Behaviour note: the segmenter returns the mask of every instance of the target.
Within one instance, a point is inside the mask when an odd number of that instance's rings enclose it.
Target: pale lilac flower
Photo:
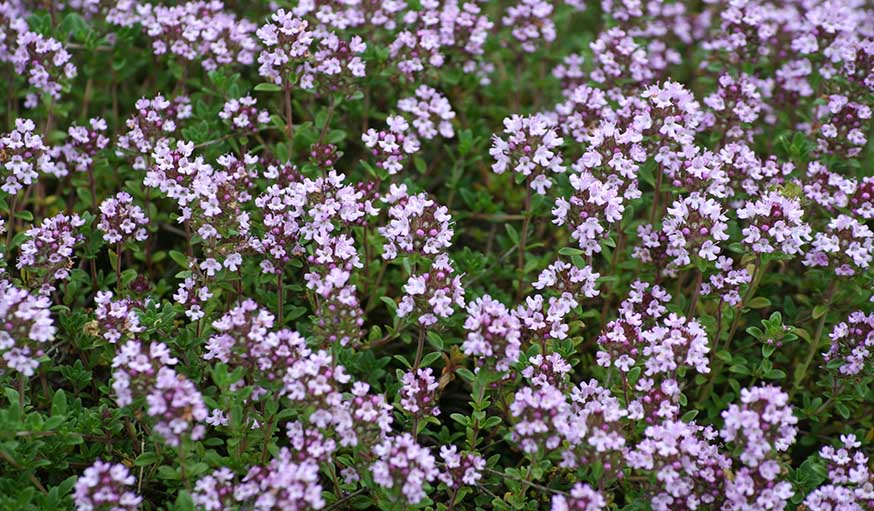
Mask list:
[[[467,335],[461,348],[467,356],[475,356],[478,365],[494,366],[498,371],[506,371],[519,360],[521,345],[521,325],[518,318],[503,304],[489,296],[485,295],[469,303],[467,307],[467,317],[464,324]]]
[[[498,174],[511,171],[523,176],[538,194],[543,195],[553,184],[547,173],[561,173],[565,171],[560,150],[564,140],[557,133],[555,123],[543,114],[523,117],[516,114],[503,120],[504,130],[502,135],[494,134],[489,154],[495,159],[491,169]]]
[[[804,212],[800,205],[799,200],[787,198],[777,192],[769,192],[757,200],[750,200],[737,210],[738,219],[745,220],[747,225],[743,228],[743,242],[751,248],[754,252],[767,254],[775,252],[781,252],[787,255],[795,255],[800,253],[803,247],[811,238],[811,228],[803,219]]]
[[[449,446],[443,445],[440,449],[440,456],[443,461],[444,466],[437,477],[450,488],[455,489],[464,486],[475,486],[482,477],[482,472],[486,465],[486,460],[477,453],[467,452],[458,453],[458,448],[454,445]]]
[[[51,301],[46,297],[32,295],[24,289],[20,289],[8,281],[0,281],[0,333],[0,373],[10,369],[28,377],[32,376],[40,363],[38,359],[44,355],[44,346],[54,340],[56,328],[50,314]]]
[[[439,135],[445,138],[452,138],[454,134],[452,122],[456,115],[449,102],[445,96],[434,89],[425,85],[420,85],[415,92],[415,96],[402,98],[398,102],[398,109],[411,115],[410,122],[417,131],[419,136],[424,139],[429,140]]]
[[[223,120],[230,123],[234,128],[247,132],[253,132],[270,123],[270,113],[266,110],[257,108],[257,101],[249,95],[236,99],[230,99],[224,103],[222,110],[219,113],[219,117]]]
[[[432,368],[420,368],[415,372],[409,371],[404,374],[401,379],[402,386],[399,391],[401,407],[415,417],[424,417],[429,415],[440,416],[440,410],[438,406],[437,393],[438,383],[434,376]]]
[[[416,440],[408,433],[397,436],[390,437],[373,449],[373,453],[377,456],[377,460],[370,467],[374,482],[380,486],[391,491],[405,499],[410,504],[418,504],[426,495],[425,486],[438,476],[439,471],[436,467],[434,458],[427,449],[417,444]]]
[[[119,244],[129,240],[143,241],[147,239],[148,235],[146,227],[149,221],[144,212],[139,206],[133,203],[133,197],[126,192],[120,192],[114,196],[106,199],[100,205],[100,220],[97,227],[103,232],[103,239],[108,243]]]
[[[453,306],[464,307],[464,295],[465,291],[461,281],[461,275],[456,275],[448,256],[444,253],[438,255],[426,272],[411,275],[403,287],[405,294],[398,304],[396,313],[399,318],[410,316],[418,317],[418,321],[421,325],[428,326],[436,324],[440,318],[449,318],[454,312]]]
[[[874,314],[866,314],[862,311],[855,311],[849,315],[846,321],[838,323],[833,329],[829,336],[831,340],[829,351],[823,354],[824,361],[831,367],[832,362],[839,363],[838,370],[842,376],[854,376],[859,374],[868,366],[870,357],[874,351]]]
[[[568,496],[557,494],[552,497],[551,507],[551,511],[601,511],[606,509],[606,501],[602,495],[587,484],[581,483],[576,483],[571,489]]]
[[[136,479],[122,463],[112,464],[97,459],[94,464],[87,468],[77,480],[74,489],[73,499],[75,503],[77,511],[134,511],[139,510],[143,500],[134,490]]]

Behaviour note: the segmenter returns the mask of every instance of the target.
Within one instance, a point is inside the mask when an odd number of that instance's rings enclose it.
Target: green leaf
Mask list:
[[[174,506],[175,511],[195,511],[195,506],[191,496],[186,490],[180,490],[176,500]]]
[[[444,341],[439,335],[434,332],[429,330],[427,333],[427,338],[430,344],[434,347],[439,350],[444,350]]]
[[[511,241],[514,245],[518,245],[520,237],[518,231],[509,223],[505,223],[505,229]]]
[[[181,267],[185,269],[189,269],[189,265],[187,256],[180,252],[175,250],[170,250],[169,255],[173,261],[177,263]]]
[[[786,374],[783,370],[777,369],[772,369],[767,371],[764,376],[769,379],[780,380],[785,379]]]
[[[585,254],[585,252],[577,248],[571,247],[564,247],[559,250],[559,254],[562,255],[571,257],[574,256],[579,256]]]
[[[396,313],[397,306],[396,302],[391,298],[386,296],[379,297],[382,302],[386,304],[386,305],[392,313]]]
[[[253,90],[263,92],[279,92],[283,89],[278,85],[273,83],[263,82],[256,85]]]
[[[424,356],[421,363],[421,367],[428,367],[433,363],[441,358],[442,354],[441,352],[433,352]]]
[[[25,210],[24,211],[20,211],[15,214],[15,218],[21,219],[26,221],[28,222],[32,222],[34,218],[33,214],[31,211]]]
[[[58,389],[54,394],[52,401],[51,408],[51,416],[64,416],[67,412],[67,400],[66,395],[63,389]]]
[[[768,307],[771,305],[771,301],[764,297],[756,297],[751,299],[747,305],[747,307],[754,309],[759,309]]]
[[[466,427],[470,425],[471,418],[466,415],[459,413],[452,413],[450,416],[453,420]]]
[[[147,466],[152,465],[158,462],[158,457],[156,453],[151,451],[149,452],[145,452],[138,456],[134,461],[134,466]]]
[[[468,369],[463,367],[461,368],[456,369],[456,373],[459,375],[464,379],[469,382],[473,382],[475,378],[474,374]]]
[[[698,414],[700,410],[690,410],[683,415],[681,419],[684,422],[689,422],[693,420]]]
[[[825,304],[821,304],[815,306],[812,312],[812,319],[819,319],[828,312],[829,307]]]

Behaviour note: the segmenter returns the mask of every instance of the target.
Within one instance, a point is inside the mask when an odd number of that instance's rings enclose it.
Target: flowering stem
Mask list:
[[[284,311],[284,303],[283,274],[280,272],[277,276],[277,323],[280,327],[283,323]]]
[[[415,373],[419,369],[423,357],[424,347],[424,342],[425,336],[424,325],[420,323],[417,351],[413,370]]]
[[[15,215],[14,217],[16,211],[18,194],[17,193],[12,195],[12,200],[10,206],[9,217],[9,221],[6,227],[7,229],[7,241],[6,239],[7,250],[11,248],[12,241],[14,229]]]
[[[728,336],[722,349],[726,351],[729,349],[733,338],[739,325],[741,313],[744,307],[754,295],[767,264],[763,267],[760,253],[756,255],[753,274],[748,288],[740,305],[735,312],[729,331]],[[699,396],[699,403],[707,398],[723,365],[720,358],[719,367],[712,368],[708,382],[702,390]],[[714,346],[714,355],[719,349],[721,329],[721,308],[722,302],[720,302],[720,321],[716,332]]]
[[[697,303],[703,278],[703,274],[700,269],[696,269],[696,274],[692,297],[691,300],[689,310],[687,316],[691,318],[695,310]]]
[[[289,143],[289,158],[293,152],[293,143],[294,133],[291,89],[292,87],[286,78],[284,89],[284,100],[287,128],[287,132]]]
[[[531,187],[527,178],[526,183],[527,193],[526,191],[524,218],[521,232],[517,257],[518,265],[518,277],[517,302],[521,302],[524,295],[524,282],[525,248],[527,244],[527,237],[531,214]]]
[[[809,351],[795,378],[793,389],[790,393],[790,400],[794,395],[801,387],[806,377],[806,374],[816,354],[818,353],[820,341],[828,313],[827,309],[819,319],[818,325],[811,343]],[[837,283],[837,279],[832,279],[824,296],[823,304],[828,307],[831,303],[832,298],[836,289]]]
[[[116,281],[117,292],[121,293],[122,280],[121,276],[122,252],[122,245],[120,241],[116,243],[116,275],[117,283]]]
[[[336,106],[336,100],[334,95],[331,95],[329,106],[326,116],[325,121],[320,133],[319,138],[319,144],[323,144],[329,128],[330,127],[330,123],[334,114]]]
[[[661,182],[662,184],[663,174],[662,167],[659,163],[657,170],[656,179],[654,187],[654,193],[652,205],[650,213],[649,222],[651,224],[655,223],[656,214],[659,205]]]

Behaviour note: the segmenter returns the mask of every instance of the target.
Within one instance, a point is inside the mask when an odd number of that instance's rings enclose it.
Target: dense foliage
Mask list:
[[[0,130],[0,509],[154,510],[463,509],[814,511],[874,510],[874,478],[867,455],[874,441],[874,272],[874,143],[874,5],[864,0],[302,0],[298,2],[0,1],[0,69],[6,83]]]

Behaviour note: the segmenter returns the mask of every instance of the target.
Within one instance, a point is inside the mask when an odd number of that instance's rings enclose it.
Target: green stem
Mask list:
[[[525,250],[527,243],[528,230],[531,217],[531,200],[532,196],[530,182],[526,179],[525,184],[527,189],[524,207],[525,208],[522,229],[520,236],[519,247],[517,255],[518,273],[517,302],[521,302],[524,296],[524,280],[525,274],[524,270],[525,262]]]
[[[801,388],[810,366],[814,358],[819,351],[819,347],[820,341],[828,314],[827,308],[820,318],[808,353],[800,369],[800,371],[796,377],[792,392],[790,394],[790,398]],[[832,279],[826,292],[824,298],[824,305],[829,306],[837,286],[837,279]]]

